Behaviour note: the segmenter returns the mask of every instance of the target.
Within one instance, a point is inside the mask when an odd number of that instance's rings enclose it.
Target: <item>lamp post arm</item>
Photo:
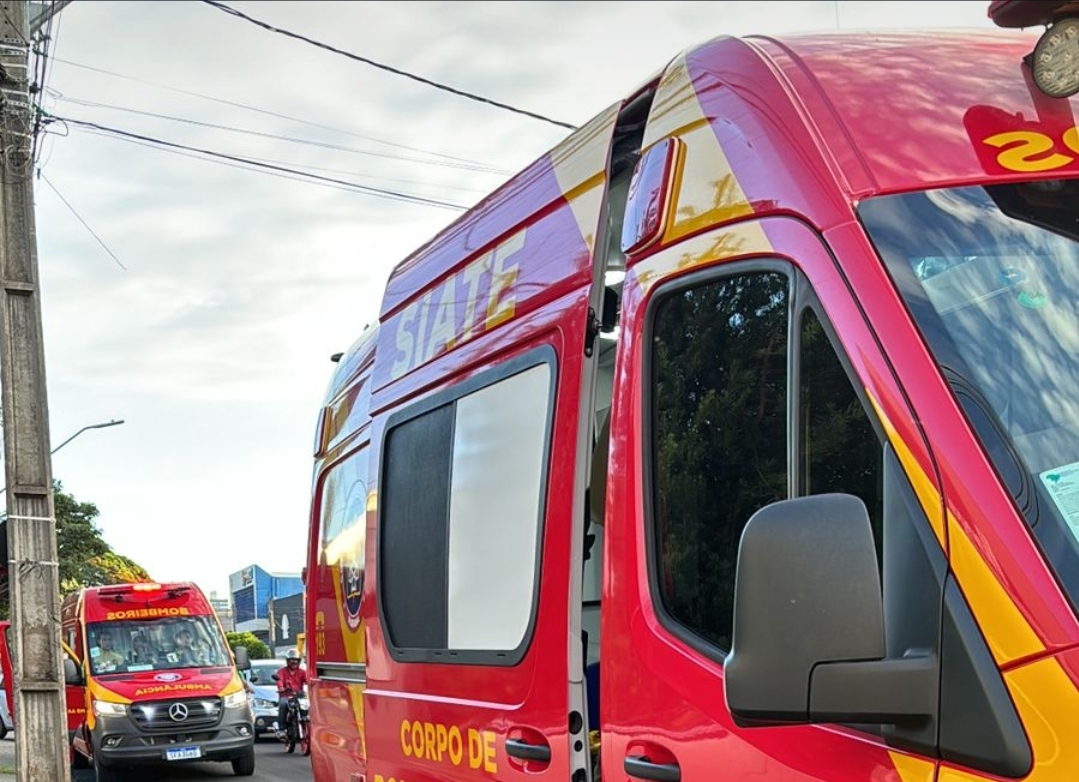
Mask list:
[[[96,429],[109,427],[119,425],[125,423],[122,419],[90,425],[84,426],[51,450],[50,454],[54,454],[63,447],[84,432],[91,429]],[[6,491],[6,485],[0,489],[0,496]]]
[[[50,453],[54,454],[64,446],[76,438],[82,433],[88,430],[109,427],[125,423],[122,419],[85,426],[77,431],[53,449]]]

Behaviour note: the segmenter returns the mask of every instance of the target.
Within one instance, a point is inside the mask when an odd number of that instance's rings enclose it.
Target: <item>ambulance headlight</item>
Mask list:
[[[1031,56],[1030,63],[1033,79],[1038,88],[1050,97],[1063,98],[1076,94],[1079,90],[1079,17],[1062,18],[1050,26],[1040,38]]]
[[[247,692],[241,689],[240,691],[224,696],[223,700],[225,708],[239,708],[248,705],[249,700]]]
[[[124,716],[126,713],[126,704],[116,703],[96,699],[92,702],[95,715],[100,717],[109,716]]]

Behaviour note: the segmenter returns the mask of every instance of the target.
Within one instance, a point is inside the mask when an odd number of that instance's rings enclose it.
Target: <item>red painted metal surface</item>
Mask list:
[[[856,204],[863,198],[918,189],[1073,175],[1079,171],[1076,101],[1049,101],[1031,86],[1022,61],[1036,39],[1030,34],[993,31],[974,35],[952,32],[715,40],[688,52],[661,83],[648,144],[678,137],[687,146],[670,223],[661,237],[629,258],[612,418],[608,505],[618,509],[605,530],[602,624],[602,749],[606,775],[620,776],[623,756],[676,757],[685,780],[714,778],[717,751],[723,751],[722,776],[795,782],[933,779],[935,761],[897,752],[869,733],[819,726],[747,731],[736,728],[724,702],[722,663],[697,651],[661,624],[649,588],[645,542],[647,501],[642,450],[644,321],[652,284],[690,269],[762,253],[788,259],[809,277],[864,387],[907,454],[943,551],[970,550],[1042,648],[1032,658],[1004,661],[1018,673],[1041,660],[1079,686],[1079,622],[969,428],[856,217]],[[386,415],[398,406],[543,343],[559,354],[554,459],[547,488],[539,609],[531,648],[513,668],[394,662],[386,646],[375,590],[376,511],[369,507],[361,632],[341,622],[338,575],[321,562],[317,490],[308,565],[308,628],[321,626],[323,642],[311,644],[315,782],[342,782],[364,772],[370,782],[501,779],[523,775],[557,779],[567,769],[567,668],[565,656],[575,457],[584,335],[594,249],[558,173],[558,161],[546,155],[403,262],[388,281],[379,327],[345,358],[327,398],[314,486],[339,459],[361,445],[372,449],[371,486],[377,486],[378,454]],[[524,764],[505,755],[502,740],[536,733],[552,743],[550,765]],[[367,689],[319,679],[322,661],[366,663]],[[714,233],[716,252],[687,261],[679,250]],[[723,249],[750,222],[762,239],[741,251]],[[364,631],[364,659],[355,658],[347,637]],[[968,597],[977,616],[988,593],[972,589]]]

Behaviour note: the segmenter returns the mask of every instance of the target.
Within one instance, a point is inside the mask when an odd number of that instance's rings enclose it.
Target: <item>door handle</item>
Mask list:
[[[533,760],[548,763],[551,759],[551,750],[549,745],[529,743],[521,739],[507,739],[505,743],[506,752],[509,756],[524,760]]]
[[[651,761],[645,756],[626,756],[624,760],[624,769],[626,773],[633,777],[661,782],[680,782],[680,769],[677,763],[656,763]]]

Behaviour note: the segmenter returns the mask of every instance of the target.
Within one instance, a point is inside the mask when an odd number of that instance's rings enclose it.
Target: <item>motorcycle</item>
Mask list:
[[[301,692],[288,694],[284,729],[278,728],[277,734],[285,745],[287,753],[293,753],[298,744],[303,755],[308,756],[310,752],[309,701],[305,694]]]

